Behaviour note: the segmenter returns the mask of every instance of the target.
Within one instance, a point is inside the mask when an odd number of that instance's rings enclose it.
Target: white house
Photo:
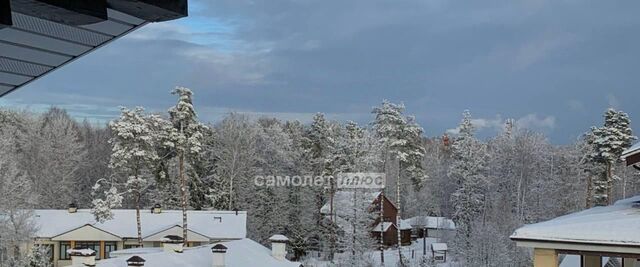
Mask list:
[[[51,259],[55,267],[71,265],[71,258],[67,250],[73,248],[89,248],[96,251],[96,260],[108,258],[113,251],[138,247],[135,210],[113,210],[114,218],[102,223],[97,222],[89,210],[71,208],[67,210],[34,210],[34,221],[38,228],[35,237],[35,244],[49,246],[51,253]],[[188,211],[188,240],[187,247],[193,247],[228,240],[238,240],[246,238],[246,224],[247,214],[243,211]],[[161,247],[165,236],[182,236],[182,212],[175,210],[162,210],[156,207],[154,210],[141,210],[142,239],[144,247]]]
[[[426,237],[442,238],[446,235],[455,233],[456,227],[455,223],[450,219],[444,217],[424,216],[417,216],[407,219],[413,230],[414,235],[419,238]]]
[[[220,242],[213,244],[190,248],[186,248],[180,253],[159,248],[128,249],[115,253],[113,258],[108,259],[95,262],[95,267],[130,267],[134,266],[141,267],[147,266],[152,267],[258,267],[300,267],[301,263],[288,261],[282,256],[286,254],[286,241],[288,241],[285,236],[276,235],[271,238],[272,246],[271,250],[250,239],[245,238],[237,240]],[[86,267],[85,262],[94,263],[89,254],[86,261],[79,260],[77,264],[71,265],[74,267]]]
[[[559,217],[548,221],[524,226],[518,229],[512,234],[511,239],[516,241],[517,246],[533,248],[534,267],[558,267],[561,260],[564,266],[600,267],[609,261],[614,261],[622,263],[624,267],[640,267],[640,217],[640,196],[630,198],[618,201],[613,205],[593,208]],[[570,264],[571,259],[581,264]]]

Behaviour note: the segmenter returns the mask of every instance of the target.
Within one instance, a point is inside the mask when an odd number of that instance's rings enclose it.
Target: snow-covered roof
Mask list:
[[[156,253],[162,252],[165,250],[161,247],[146,247],[142,248],[135,248],[125,249],[114,251],[109,253],[110,257],[115,258],[127,258],[136,255],[140,255]]]
[[[411,226],[417,228],[439,229],[450,230],[455,230],[456,228],[455,223],[450,219],[444,217],[422,216],[414,216],[416,217],[409,218],[408,221]]]
[[[353,206],[354,195],[354,191],[339,191],[334,193],[333,204],[334,213],[339,214],[349,212]],[[356,200],[360,202],[366,202],[366,204],[371,204],[377,199],[381,192],[374,192],[356,191],[355,194]],[[322,214],[331,214],[331,203],[327,202],[322,207],[320,210]]]
[[[634,154],[638,154],[636,153],[640,152],[640,141],[624,151],[621,156],[623,159]]]
[[[66,210],[34,210],[34,220],[38,227],[36,236],[40,238],[53,238],[60,235],[88,225],[121,238],[133,238],[137,237],[136,217],[135,210],[113,210],[114,218],[103,223],[96,222],[95,218],[88,209],[80,209],[75,213],[70,213]],[[189,230],[214,240],[239,239],[246,237],[246,223],[247,213],[243,211],[236,212],[232,211],[188,211],[188,224]],[[149,210],[141,210],[142,237],[147,237],[164,231],[173,227],[182,225],[182,211],[172,210],[165,210],[158,214],[153,213]]]
[[[235,267],[251,266],[272,267],[300,267],[300,263],[283,260],[278,260],[271,255],[271,250],[250,239],[244,238],[243,239],[223,242],[219,243],[224,245],[227,249],[225,256],[225,260],[226,266]],[[213,266],[213,260],[212,247],[218,244],[209,245],[192,248],[185,248],[184,253],[164,252],[158,252],[135,254],[146,260],[145,266],[162,267],[173,267],[177,266],[186,267],[209,267]],[[122,254],[122,257],[118,257],[100,261],[97,262],[96,267],[127,267],[126,260],[133,254]]]
[[[432,243],[431,246],[433,251],[447,251],[448,249],[448,247],[446,243]]]
[[[385,232],[394,224],[390,222],[383,222],[381,227],[381,223],[379,223],[375,226],[372,228],[372,232],[381,232],[381,228],[383,229],[382,232]]]
[[[412,229],[412,227],[410,223],[409,224],[409,220],[402,220],[401,218],[400,223],[400,229],[403,230]]]
[[[511,239],[518,241],[541,241],[564,242],[591,244],[618,245],[636,245],[640,246],[640,221],[640,196],[636,196],[628,199],[621,200],[610,206],[597,207],[559,217],[548,221],[534,224],[526,225],[518,229],[512,234]]]
[[[269,238],[270,241],[282,242],[286,242],[290,240],[285,236],[283,235],[276,234]]]

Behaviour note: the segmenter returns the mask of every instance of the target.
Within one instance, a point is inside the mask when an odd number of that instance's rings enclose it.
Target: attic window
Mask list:
[[[216,216],[214,216],[214,221],[216,221],[216,220],[221,223],[222,223],[222,217]]]

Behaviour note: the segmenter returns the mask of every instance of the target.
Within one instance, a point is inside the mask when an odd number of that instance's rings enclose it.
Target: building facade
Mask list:
[[[34,244],[49,247],[50,257],[55,267],[67,266],[71,264],[71,258],[66,250],[74,248],[89,248],[96,251],[96,260],[108,259],[113,251],[140,247],[137,238],[137,231],[135,210],[113,210],[114,218],[104,222],[96,222],[94,217],[89,210],[34,210],[34,220],[38,228],[34,242],[26,247]],[[189,227],[186,247],[193,247],[228,240],[238,240],[246,237],[246,211],[188,211]],[[161,247],[164,238],[171,235],[182,236],[182,212],[175,210],[162,211],[161,209],[141,211],[142,241],[142,246],[146,248],[153,247]]]

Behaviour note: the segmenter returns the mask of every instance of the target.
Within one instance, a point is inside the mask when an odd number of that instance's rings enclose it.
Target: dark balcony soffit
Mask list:
[[[0,29],[12,25],[12,20],[10,4],[10,0],[0,0]]]
[[[188,16],[188,5],[187,0],[107,0],[109,8],[143,19],[150,22],[157,22],[171,20]]]
[[[35,17],[69,25],[84,25],[96,23],[107,20],[107,5],[106,0],[11,0],[12,11]]]

